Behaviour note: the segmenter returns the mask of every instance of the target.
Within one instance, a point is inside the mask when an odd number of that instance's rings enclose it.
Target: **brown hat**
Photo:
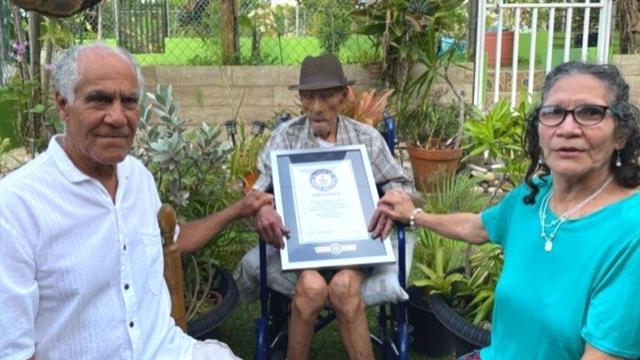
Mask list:
[[[317,57],[307,56],[303,61],[300,72],[299,85],[288,86],[289,90],[318,90],[351,85],[356,81],[346,79],[340,61],[335,55],[327,53]]]

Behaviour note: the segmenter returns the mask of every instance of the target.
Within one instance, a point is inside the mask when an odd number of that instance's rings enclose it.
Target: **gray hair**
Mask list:
[[[139,88],[138,91],[139,99],[144,87],[144,79],[142,75],[142,71],[140,66],[130,53],[124,49],[117,47],[113,47],[101,42],[96,42],[89,44],[72,46],[64,51],[59,60],[55,65],[53,71],[53,83],[56,90],[70,103],[74,101],[75,97],[75,90],[80,78],[78,73],[77,60],[81,53],[87,50],[94,49],[101,49],[120,56],[129,62],[136,75],[137,84]]]
[[[546,98],[547,94],[559,80],[567,76],[584,75],[589,75],[599,79],[609,92],[610,96],[607,100],[609,109],[615,120],[615,137],[626,138],[625,146],[619,152],[621,166],[616,166],[615,156],[611,157],[609,166],[617,183],[627,188],[633,188],[640,185],[640,166],[637,161],[640,154],[640,109],[629,100],[629,86],[615,65],[602,65],[577,62],[568,62],[558,66],[547,75],[542,86],[542,102]],[[539,147],[539,139],[537,129],[540,106],[536,106],[528,116],[524,136],[524,145],[531,162],[525,176],[525,182],[532,190],[530,194],[525,197],[525,203],[533,204],[539,189],[532,180],[535,175],[540,173],[543,178],[551,172],[545,164],[539,165],[538,161],[541,157],[541,151]]]

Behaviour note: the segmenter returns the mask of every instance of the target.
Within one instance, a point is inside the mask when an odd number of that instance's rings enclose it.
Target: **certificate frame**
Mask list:
[[[286,247],[280,251],[282,270],[333,268],[353,266],[362,266],[395,262],[394,252],[389,237],[382,239],[373,239],[367,229],[367,225],[375,210],[379,199],[365,145],[350,145],[326,148],[297,150],[274,150],[270,152],[276,209],[289,233],[283,240]]]

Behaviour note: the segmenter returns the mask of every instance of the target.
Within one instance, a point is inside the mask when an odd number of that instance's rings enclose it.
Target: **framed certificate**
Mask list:
[[[289,237],[284,239],[285,249],[281,249],[282,270],[339,267],[395,262],[395,258],[389,238],[383,240],[371,238],[367,226],[376,208],[378,196],[369,161],[364,145],[353,145],[318,149],[296,150],[277,150],[270,153],[273,172],[274,193],[277,211],[290,232]]]

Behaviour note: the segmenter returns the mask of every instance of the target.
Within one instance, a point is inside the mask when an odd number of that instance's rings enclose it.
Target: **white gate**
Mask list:
[[[551,70],[552,64],[555,20],[557,15],[563,23],[564,32],[562,62],[573,60],[571,56],[572,24],[574,17],[582,18],[582,39],[578,60],[608,63],[611,32],[611,23],[613,7],[613,0],[601,0],[597,1],[583,0],[579,3],[572,0],[561,2],[518,3],[507,3],[502,0],[479,0],[479,5],[474,74],[473,103],[480,108],[487,104],[485,92],[485,74],[490,74],[485,69],[485,53],[486,49],[485,36],[488,11],[494,11],[497,17],[495,27],[496,33],[494,74],[492,104],[500,100],[501,60],[505,22],[505,16],[513,20],[513,55],[510,72],[510,102],[513,107],[516,101],[518,78],[518,52],[522,34],[528,33],[530,43],[528,54],[527,92],[529,96],[533,94],[535,70],[542,71],[541,63],[536,67],[537,36],[541,28],[547,28],[546,52],[543,69],[545,74]],[[589,57],[589,33],[597,30],[597,45],[594,59]],[[592,11],[598,11],[598,24],[589,24]],[[525,24],[527,15],[530,21]],[[580,36],[580,31],[574,33]]]

